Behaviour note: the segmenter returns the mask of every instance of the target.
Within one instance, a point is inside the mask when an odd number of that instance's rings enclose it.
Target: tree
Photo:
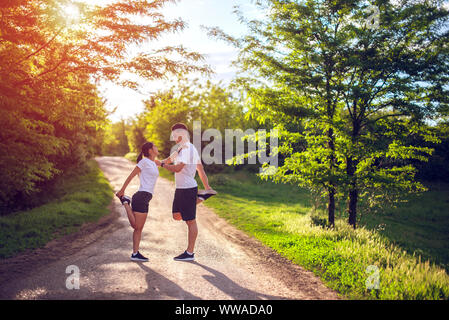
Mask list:
[[[346,131],[346,148],[344,149],[348,187],[348,212],[350,225],[356,226],[358,196],[363,189],[372,188],[387,191],[393,188],[407,191],[424,190],[423,186],[413,180],[416,169],[410,160],[426,161],[433,150],[425,146],[413,144],[409,137],[421,137],[425,141],[437,141],[435,134],[425,125],[425,120],[434,117],[438,109],[449,103],[447,82],[449,74],[448,29],[443,26],[448,22],[449,14],[441,5],[440,1],[402,1],[399,6],[387,1],[374,2],[380,10],[380,27],[374,30],[356,24],[363,18],[364,2],[353,3],[359,10],[352,18],[353,23],[349,29],[352,35],[344,47],[347,57],[345,64],[349,81],[345,93],[344,101],[346,112],[346,121],[349,125]]]
[[[146,141],[145,136],[145,129],[147,125],[144,118],[142,114],[137,116],[137,119],[133,119],[129,121],[131,121],[129,130],[127,132],[127,137],[130,151],[136,153],[140,153],[141,147]]]
[[[272,177],[275,181],[295,183],[321,192],[328,200],[328,218],[332,226],[335,204],[334,195],[347,194],[349,223],[356,227],[357,205],[361,198],[374,199],[396,190],[416,191],[424,188],[413,179],[415,169],[410,161],[414,159],[425,162],[432,148],[414,145],[405,139],[411,135],[420,136],[425,140],[435,141],[435,137],[424,125],[425,120],[434,115],[436,106],[447,105],[448,47],[447,29],[442,28],[449,14],[437,1],[429,2],[403,1],[397,7],[388,1],[374,1],[381,13],[379,29],[373,29],[369,23],[370,3],[366,1],[258,1],[258,6],[268,14],[264,21],[246,21],[251,34],[238,40],[217,29],[210,29],[212,35],[230,42],[241,50],[237,63],[243,74],[235,81],[248,95],[250,114],[261,122],[269,121],[279,128],[282,141],[279,151],[286,155],[284,163]],[[291,124],[296,124],[298,129],[291,131]]]
[[[126,132],[130,130],[130,125],[126,124],[125,120],[121,120],[116,122],[107,123],[109,124],[104,127],[104,137],[102,143],[102,147],[101,154],[105,155],[116,156],[123,156],[130,151],[128,139]]]

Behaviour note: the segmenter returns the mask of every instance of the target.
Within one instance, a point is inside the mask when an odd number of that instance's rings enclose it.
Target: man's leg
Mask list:
[[[194,251],[195,244],[198,233],[198,230],[196,221],[195,219],[193,220],[186,221],[186,223],[188,227],[188,245],[187,250],[189,253],[193,253]]]
[[[179,193],[183,191],[176,189],[172,206],[172,211],[173,219],[177,221],[183,220],[180,212],[179,199]]]

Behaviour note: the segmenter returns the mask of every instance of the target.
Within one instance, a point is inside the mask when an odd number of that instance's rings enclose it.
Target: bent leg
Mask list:
[[[173,215],[173,219],[178,221],[182,220],[182,217],[180,212],[174,212]]]
[[[136,220],[134,212],[132,210],[131,206],[129,204],[125,203],[124,205],[131,227],[135,229],[136,225]]]

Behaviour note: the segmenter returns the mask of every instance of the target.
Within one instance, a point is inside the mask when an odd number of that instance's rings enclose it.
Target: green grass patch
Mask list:
[[[385,207],[380,214],[363,215],[360,223],[369,229],[374,230],[411,254],[419,254],[423,260],[428,260],[439,265],[444,268],[449,272],[449,183],[427,183],[429,191],[419,195],[410,195],[406,197],[407,202],[401,203],[395,208]]]
[[[293,186],[260,181],[258,177],[242,171],[230,174],[217,174],[209,177],[211,186],[220,194],[204,203],[215,209],[216,213],[292,261],[310,270],[323,279],[326,284],[348,298],[353,299],[449,299],[449,277],[444,268],[424,260],[417,254],[413,254],[374,229],[363,226],[354,231],[343,219],[337,219],[335,229],[324,228],[312,212],[312,205],[307,191]],[[379,273],[380,289],[367,289],[367,279],[373,275],[368,266],[375,266]],[[395,225],[391,224],[391,233],[402,233],[402,228],[395,229]],[[430,237],[434,230],[425,228],[421,231]],[[440,228],[443,234],[445,228],[435,221],[432,228]],[[436,208],[439,204],[433,203],[431,207]],[[397,212],[399,222],[402,216]],[[390,212],[391,216],[395,216],[396,212]],[[433,201],[437,200],[438,196],[434,196]],[[414,242],[409,243],[411,249]]]
[[[171,172],[163,168],[159,167],[158,170],[159,168],[159,173],[160,177],[162,177],[174,182],[174,173]]]
[[[64,178],[58,184],[58,198],[44,205],[29,210],[16,212],[9,215],[0,217],[0,258],[6,258],[11,257],[27,249],[33,249],[41,247],[55,238],[75,232],[86,222],[96,222],[101,217],[109,213],[107,207],[112,199],[113,193],[109,183],[99,168],[95,160],[91,160],[84,166],[66,174]]]

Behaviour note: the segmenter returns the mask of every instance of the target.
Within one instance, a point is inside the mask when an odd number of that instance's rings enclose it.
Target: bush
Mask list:
[[[25,250],[41,247],[56,237],[78,230],[83,223],[96,221],[110,212],[107,207],[112,199],[113,194],[109,183],[94,160],[90,160],[84,168],[80,168],[78,172],[86,172],[81,175],[76,175],[75,172],[64,180],[59,182],[59,198],[39,207],[30,210],[18,212],[0,218],[0,258],[7,258]]]

